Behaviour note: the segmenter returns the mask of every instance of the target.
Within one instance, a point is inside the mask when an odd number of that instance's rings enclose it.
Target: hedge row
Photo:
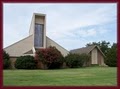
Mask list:
[[[27,55],[29,56],[22,56],[18,57],[15,63],[15,67],[18,69],[36,69],[36,61],[35,63],[34,58],[35,57],[31,56]]]
[[[15,63],[15,67],[18,69],[35,69],[37,68],[37,64],[39,61],[43,63],[45,65],[47,65],[47,69],[51,69],[60,68],[63,66],[63,63],[66,63],[67,66],[71,68],[82,67],[88,63],[90,59],[90,56],[86,54],[80,54],[82,55],[76,54],[69,54],[65,57],[63,57],[60,51],[59,51],[54,47],[50,47],[45,49],[40,49],[36,51],[35,56],[36,57],[30,56],[22,56],[18,57]],[[8,61],[9,57],[7,58],[3,58],[5,59],[6,64],[7,63],[6,61],[7,59]],[[5,66],[6,69],[7,67],[8,65],[9,67],[8,63],[7,65],[7,66]]]

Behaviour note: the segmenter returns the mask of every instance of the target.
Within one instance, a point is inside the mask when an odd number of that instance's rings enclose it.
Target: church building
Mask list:
[[[50,38],[46,36],[46,16],[45,14],[35,13],[34,12],[32,19],[29,31],[29,36],[9,46],[3,49],[10,55],[10,59],[11,63],[13,69],[14,68],[14,64],[16,60],[17,57],[26,55],[30,55],[34,56],[37,49],[44,48],[46,48],[50,46],[54,46],[61,52],[64,57],[68,55],[70,53],[78,53],[78,54],[80,53],[80,49],[72,50],[70,52],[51,39]],[[84,49],[90,52],[87,52],[91,54],[91,64],[96,64],[103,65],[104,63],[104,55],[100,49],[96,46],[95,46],[90,50]],[[93,50],[96,49],[96,51]],[[92,52],[93,51],[95,52]]]

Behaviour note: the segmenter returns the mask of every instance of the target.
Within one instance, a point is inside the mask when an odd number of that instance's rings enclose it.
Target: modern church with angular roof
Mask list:
[[[34,56],[37,49],[44,48],[46,48],[50,46],[54,46],[61,52],[64,57],[68,55],[70,53],[76,53],[81,54],[82,52],[87,53],[89,53],[91,56],[91,64],[95,64],[104,65],[104,55],[100,49],[99,47],[95,46],[86,48],[71,50],[70,52],[51,39],[50,38],[46,36],[46,16],[45,14],[35,13],[34,12],[32,19],[29,31],[29,36],[9,46],[3,49],[10,55],[10,58],[12,65],[14,65],[15,62],[17,57],[26,55],[30,55]],[[15,68],[14,67],[14,66],[11,67]]]

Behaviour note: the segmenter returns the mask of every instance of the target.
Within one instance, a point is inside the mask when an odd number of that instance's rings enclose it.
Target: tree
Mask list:
[[[87,62],[88,63],[90,59],[90,55],[84,54],[70,54],[72,53],[68,54],[65,58],[66,65],[71,68],[83,67],[84,65],[87,66]]]
[[[117,45],[118,44],[114,43],[113,44],[109,50],[108,51],[106,55],[105,62],[108,66],[112,67],[116,67],[117,65]]]
[[[3,51],[3,67],[4,69],[8,69],[10,66],[10,62],[9,58],[10,58],[8,53],[5,52],[7,51]]]
[[[38,50],[35,55],[35,60],[39,62],[39,61],[43,63],[45,66],[46,64],[48,69],[60,68],[60,67],[63,63],[64,59],[60,51],[58,50],[54,47],[48,47],[50,48],[40,49]]]
[[[110,47],[108,46],[110,46],[110,42],[102,41],[100,42],[96,42],[88,43],[86,46],[96,45],[100,47],[101,51],[106,55]]]

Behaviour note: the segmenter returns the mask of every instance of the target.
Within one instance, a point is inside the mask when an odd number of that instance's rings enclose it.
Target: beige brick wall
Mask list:
[[[98,64],[97,51],[97,50],[98,49],[94,48],[91,53],[91,64]]]
[[[96,48],[94,48],[91,53],[91,63],[94,64],[98,64],[102,66],[104,66],[105,65],[104,61],[104,57],[100,51]]]
[[[42,24],[46,23],[45,22],[45,17],[43,16],[35,16],[35,23]]]
[[[103,56],[98,49],[98,64],[102,66],[106,65],[105,64],[104,61],[104,57]]]

